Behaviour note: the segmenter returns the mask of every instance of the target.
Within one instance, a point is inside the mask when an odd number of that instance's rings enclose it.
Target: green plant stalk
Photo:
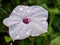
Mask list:
[[[50,18],[49,26],[51,26],[52,23],[54,19],[55,15],[55,13],[53,12],[49,13],[51,14],[50,17]]]
[[[52,10],[54,9],[51,9],[49,10],[50,14],[50,18],[48,28],[48,32],[49,30],[50,35],[53,34],[53,30],[51,26],[53,22],[55,15],[55,11]]]

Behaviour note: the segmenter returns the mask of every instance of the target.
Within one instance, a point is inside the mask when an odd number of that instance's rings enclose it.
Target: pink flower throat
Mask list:
[[[23,18],[23,23],[28,24],[29,24],[30,21],[31,23],[31,19],[27,18]]]

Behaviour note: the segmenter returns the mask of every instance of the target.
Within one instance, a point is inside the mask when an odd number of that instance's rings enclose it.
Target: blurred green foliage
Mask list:
[[[9,34],[5,34],[8,32],[5,30],[9,30],[8,29],[5,25],[4,26],[2,22],[4,21],[2,20],[9,16],[12,10],[18,5],[30,5],[28,6],[35,5],[39,5],[43,7],[49,11],[49,13],[48,20],[47,20],[49,25],[48,26],[48,32],[46,33],[44,33],[39,36],[34,38],[34,43],[33,40],[31,41],[29,38],[24,40],[19,41],[19,44],[16,45],[60,45],[59,41],[60,43],[60,0],[0,0],[0,45],[9,45],[10,41],[12,41],[11,38],[10,39]],[[33,42],[34,44],[31,43]],[[12,43],[13,43],[14,42],[12,42]]]

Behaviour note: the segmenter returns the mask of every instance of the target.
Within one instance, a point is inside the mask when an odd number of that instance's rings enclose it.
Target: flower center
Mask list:
[[[28,24],[31,20],[28,18],[23,18],[23,23]]]

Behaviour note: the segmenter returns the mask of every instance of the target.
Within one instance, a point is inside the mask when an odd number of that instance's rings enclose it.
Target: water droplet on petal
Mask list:
[[[15,37],[18,38],[19,38],[19,36]]]
[[[27,10],[28,14],[30,11],[31,10]]]
[[[22,11],[25,9],[21,8],[18,10]]]

